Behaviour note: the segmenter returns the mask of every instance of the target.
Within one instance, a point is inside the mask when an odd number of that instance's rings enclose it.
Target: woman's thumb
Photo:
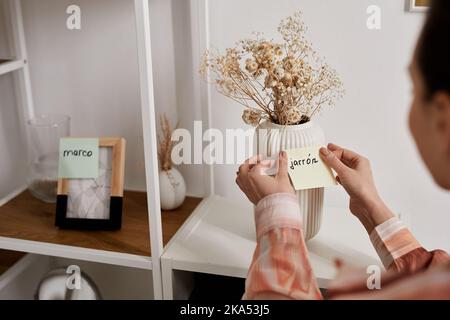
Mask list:
[[[338,175],[342,175],[348,168],[344,163],[342,163],[340,159],[336,157],[336,155],[325,147],[320,148],[320,155],[325,164],[327,165],[335,171]]]

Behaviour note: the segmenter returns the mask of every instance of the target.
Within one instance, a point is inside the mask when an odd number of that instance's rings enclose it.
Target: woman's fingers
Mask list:
[[[322,147],[320,150],[320,155],[322,159],[325,163],[326,164],[334,170],[335,170],[338,175],[340,175],[344,174],[346,170],[350,169],[343,163],[341,161],[335,154],[336,153],[332,152],[326,148]]]
[[[258,164],[261,158],[261,155],[255,155],[248,159],[241,165],[240,165],[239,169],[237,173],[240,175],[241,174],[246,174],[254,165]]]
[[[244,163],[240,165],[238,171],[237,170],[237,175],[239,175],[247,173],[249,170],[249,164],[245,163]]]
[[[281,151],[279,154],[278,161],[278,170],[276,176],[278,178],[284,178],[288,177],[288,164],[287,155],[285,151]]]
[[[273,162],[273,160],[267,159],[266,160],[262,160],[258,163],[263,167],[266,168],[270,168],[272,166]]]
[[[355,152],[348,149],[346,149],[332,143],[329,143],[327,147],[331,151],[335,154],[337,158],[338,158],[343,162],[348,165],[355,164],[359,161],[358,160],[362,158],[362,156]]]
[[[344,149],[343,148],[335,144],[331,143],[330,142],[327,146],[328,149],[332,151],[340,150]]]
[[[262,175],[265,171],[266,170],[270,167],[270,162],[268,165],[266,162],[262,162],[255,165],[250,169],[249,173],[253,174]]]

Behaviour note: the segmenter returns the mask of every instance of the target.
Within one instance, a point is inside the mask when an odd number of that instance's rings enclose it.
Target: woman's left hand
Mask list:
[[[264,160],[260,161],[261,156],[255,156],[247,160],[239,167],[239,171],[237,173],[236,183],[252,203],[256,205],[259,201],[269,195],[279,193],[290,193],[295,194],[295,190],[291,184],[288,174],[288,161],[286,152],[282,151],[279,155],[278,160],[278,171],[275,177],[266,175],[263,171],[270,167],[270,160]]]

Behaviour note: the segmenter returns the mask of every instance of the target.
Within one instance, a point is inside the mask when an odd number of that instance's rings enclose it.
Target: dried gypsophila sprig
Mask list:
[[[167,118],[165,113],[160,116],[160,120],[161,132],[163,134],[158,134],[158,156],[160,163],[161,169],[164,171],[168,171],[172,168],[173,164],[171,157],[171,155],[174,144],[171,138],[174,130],[176,130],[179,126],[179,121],[173,129],[171,125]]]
[[[344,92],[342,83],[334,70],[323,59],[319,57],[305,37],[307,29],[301,17],[301,12],[296,12],[294,15],[282,20],[277,30],[283,40],[279,43],[274,41],[266,40],[262,33],[256,33],[254,39],[248,39],[239,41],[234,48],[227,48],[224,54],[208,51],[203,56],[200,74],[215,85],[219,92],[246,107],[243,114],[243,120],[248,124],[256,126],[263,120],[268,120],[275,123],[285,125],[293,125],[307,122],[320,110],[323,105],[333,105],[337,99],[342,98]]]

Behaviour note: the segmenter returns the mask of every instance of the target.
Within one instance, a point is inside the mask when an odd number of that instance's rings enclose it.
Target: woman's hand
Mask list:
[[[278,164],[278,171],[275,177],[272,177],[264,174],[264,170],[270,167],[271,160],[264,160],[260,161],[261,156],[256,156],[251,158],[246,161],[239,167],[239,171],[237,173],[236,183],[252,203],[256,205],[260,200],[269,195],[277,193],[290,193],[295,194],[295,191],[291,184],[288,174],[287,153],[283,151],[279,153]]]
[[[320,153],[322,160],[337,173],[337,180],[344,188],[350,197],[350,210],[362,223],[369,233],[374,227],[393,217],[392,213],[386,206],[378,194],[373,178],[369,160],[362,156],[352,151],[340,147],[330,143],[327,148],[321,148]]]

